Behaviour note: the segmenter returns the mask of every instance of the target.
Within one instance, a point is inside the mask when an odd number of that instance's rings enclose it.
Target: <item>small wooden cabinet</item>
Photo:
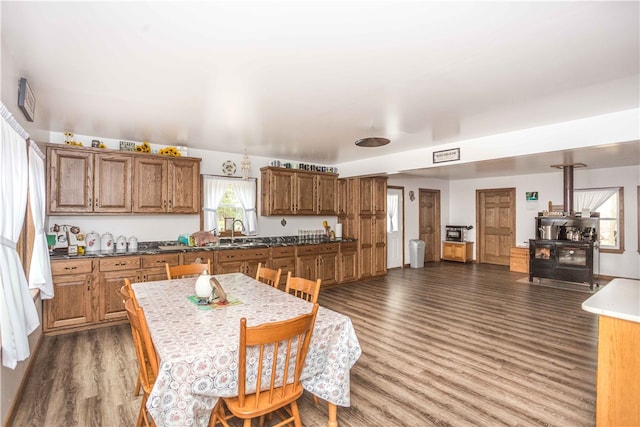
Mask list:
[[[54,289],[54,298],[43,301],[45,322],[44,327],[45,332],[56,329],[83,326],[94,322],[93,307],[93,289],[95,282],[92,276],[93,268],[93,262],[90,258],[86,260],[60,260],[51,264]]]
[[[199,202],[199,159],[164,159],[156,157],[136,157],[134,163],[134,183],[133,194],[134,200],[133,211],[137,213],[198,213]]]
[[[277,215],[337,215],[337,175],[333,174],[312,172],[270,167],[261,168],[261,212],[262,216]]]
[[[510,247],[510,271],[515,272],[525,273],[529,273],[529,251],[528,247]]]
[[[48,172],[47,177],[48,195],[47,213],[55,214],[110,213],[132,213],[132,156],[115,153],[96,153],[88,151],[63,147],[59,148],[47,147],[47,158]]]
[[[471,262],[473,259],[473,242],[459,242],[443,241],[443,260],[453,261],[466,263],[467,262]]]

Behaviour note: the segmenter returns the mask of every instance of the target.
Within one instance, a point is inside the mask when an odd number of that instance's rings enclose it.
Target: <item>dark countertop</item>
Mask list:
[[[128,256],[199,251],[213,251],[239,249],[279,247],[341,243],[342,242],[353,242],[357,239],[345,238],[333,241],[327,240],[301,240],[296,236],[282,236],[280,237],[273,237],[251,238],[243,237],[235,238],[232,244],[230,238],[223,238],[216,244],[211,244],[206,246],[196,247],[185,246],[177,241],[161,241],[139,242],[137,251],[133,252],[107,252],[101,251],[86,253],[80,255],[70,256],[66,254],[65,250],[58,250],[49,256],[51,260],[64,259],[82,259],[121,256]]]

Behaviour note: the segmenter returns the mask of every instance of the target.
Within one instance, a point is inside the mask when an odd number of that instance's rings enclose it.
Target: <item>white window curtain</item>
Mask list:
[[[0,210],[0,332],[2,344],[2,365],[14,369],[19,361],[25,360],[30,354],[28,335],[39,326],[38,316],[16,248],[22,227],[26,209],[28,182],[28,165],[26,140],[28,136],[4,105],[0,102],[0,176],[0,196],[3,206]]]
[[[387,232],[391,232],[398,231],[398,216],[399,198],[397,194],[387,195]]]
[[[249,179],[247,180],[232,180],[232,186],[237,197],[241,204],[245,214],[245,231],[247,235],[254,235],[258,234],[258,228],[256,206],[256,179]]]
[[[588,209],[591,211],[595,211],[612,196],[617,193],[618,189],[616,188],[606,188],[602,189],[574,190],[574,209],[579,212],[583,209]]]
[[[42,299],[49,299],[53,298],[54,294],[49,253],[48,252],[47,240],[45,228],[45,204],[46,200],[45,189],[45,170],[44,155],[34,141],[30,141],[29,148],[29,201],[35,232],[30,264],[29,279],[29,287],[33,289],[40,289]]]
[[[228,183],[228,181],[215,176],[203,175],[203,192],[204,229],[208,231],[217,228],[217,208],[224,196]]]

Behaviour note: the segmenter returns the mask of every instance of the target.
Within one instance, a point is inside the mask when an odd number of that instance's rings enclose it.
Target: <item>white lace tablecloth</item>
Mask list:
[[[194,294],[195,278],[191,278],[139,283],[133,285],[137,300],[144,310],[151,336],[160,360],[159,374],[146,405],[158,426],[174,426],[207,425],[211,412],[218,398],[237,395],[237,371],[240,318],[246,317],[249,326],[291,318],[311,311],[311,304],[240,273],[215,275],[229,296],[241,300],[241,304],[206,310],[189,300],[188,296]],[[341,406],[350,406],[350,370],[362,352],[350,318],[320,306],[302,376],[304,389],[331,403]]]

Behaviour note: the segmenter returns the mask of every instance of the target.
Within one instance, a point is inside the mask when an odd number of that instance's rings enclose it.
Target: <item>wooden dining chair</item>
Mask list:
[[[135,309],[140,308],[134,292],[132,286],[131,282],[129,278],[124,278],[124,285],[121,287],[120,292],[122,294],[123,298],[123,302],[126,302],[127,296],[132,299]]]
[[[288,271],[285,291],[305,300],[313,303],[317,303],[321,285],[321,278],[315,281],[299,277],[292,276],[291,272]]]
[[[159,365],[157,356],[148,329],[143,309],[134,307],[133,300],[129,299],[125,303],[128,318],[131,326],[133,339],[139,366],[139,378],[143,393],[142,400],[138,417],[136,427],[145,426],[155,426],[155,422],[148,414],[146,408],[146,402],[157,377]]]
[[[167,279],[170,280],[174,278],[179,278],[199,275],[206,271],[210,274],[212,274],[211,263],[208,258],[206,263],[199,263],[187,264],[175,266],[171,266],[167,263],[165,263],[166,270],[167,274]]]
[[[278,288],[280,283],[281,276],[282,270],[280,269],[276,270],[261,266],[263,265],[259,262],[257,270],[256,277],[255,279],[261,282],[268,284],[274,288]]]
[[[214,426],[219,422],[226,426],[226,420],[219,419],[225,414],[224,405],[233,416],[244,420],[244,427],[250,427],[252,419],[284,409],[286,413],[279,411],[283,421],[278,426],[293,422],[297,427],[302,427],[297,401],[304,391],[300,380],[319,305],[315,303],[311,312],[291,319],[248,327],[246,318],[240,319],[240,331],[238,369],[238,396],[220,398],[212,411],[209,426]],[[247,360],[252,364],[250,384],[247,384]],[[247,393],[247,389],[256,390],[252,393]]]

